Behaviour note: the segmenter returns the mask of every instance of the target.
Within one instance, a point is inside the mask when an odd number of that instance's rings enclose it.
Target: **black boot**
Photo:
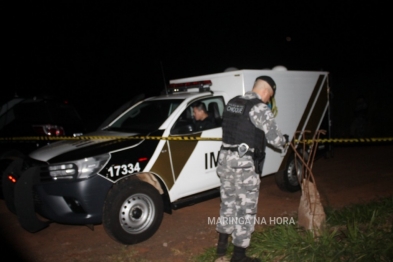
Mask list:
[[[228,246],[228,242],[229,234],[219,233],[219,237],[217,246],[216,255],[217,259],[219,257],[225,256]]]
[[[242,248],[237,246],[234,246],[234,250],[233,255],[230,261],[233,262],[261,262],[261,260],[257,258],[255,258],[247,257],[245,253],[246,253],[246,248]]]

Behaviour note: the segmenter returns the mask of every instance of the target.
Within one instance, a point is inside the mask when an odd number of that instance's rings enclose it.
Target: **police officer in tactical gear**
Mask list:
[[[216,257],[220,258],[226,255],[229,235],[231,235],[234,246],[234,250],[231,261],[260,261],[259,259],[246,256],[246,249],[250,244],[251,235],[255,228],[260,180],[264,161],[266,144],[268,143],[277,148],[282,148],[288,141],[288,136],[282,134],[276,124],[273,113],[267,104],[276,92],[276,84],[270,76],[259,76],[255,81],[252,91],[247,92],[243,95],[232,98],[224,108],[222,127],[223,131],[223,143],[220,151],[217,172],[221,182],[220,192],[221,196],[220,215],[216,228],[219,234]]]

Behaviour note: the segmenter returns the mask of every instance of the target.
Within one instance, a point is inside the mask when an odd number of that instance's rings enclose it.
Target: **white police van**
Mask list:
[[[234,96],[243,94],[252,88],[254,80],[261,75],[271,76],[277,84],[277,92],[272,105],[279,128],[293,140],[296,131],[305,130],[318,131],[329,105],[328,72],[314,72],[278,70],[237,70],[222,73],[172,80],[163,95],[135,101],[130,107],[122,110],[97,131],[83,136],[53,143],[30,154],[29,158],[16,160],[7,169],[3,176],[3,188],[8,193],[5,197],[8,206],[12,206],[22,227],[31,232],[36,232],[48,226],[48,222],[89,225],[102,224],[109,235],[118,242],[125,244],[134,244],[145,240],[152,236],[160,226],[164,212],[170,213],[175,209],[211,198],[219,196],[219,177],[215,174],[222,135],[221,118],[226,102]],[[299,191],[298,175],[294,170],[293,152],[289,150],[283,153],[267,147],[266,156],[268,160],[265,164],[262,175],[276,174],[278,184],[280,188],[288,191]],[[215,123],[215,127],[207,130],[195,131],[192,104],[199,101],[204,103]],[[37,214],[47,219],[47,221],[38,218]]]

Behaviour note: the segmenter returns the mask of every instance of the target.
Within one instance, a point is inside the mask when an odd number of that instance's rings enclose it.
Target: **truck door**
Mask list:
[[[222,131],[221,124],[222,114],[224,107],[224,101],[223,97],[210,97],[208,98],[200,99],[190,104],[177,120],[171,130],[171,137],[175,138],[178,137],[182,139],[176,140],[172,139],[168,141],[173,167],[173,172],[176,180],[175,184],[170,191],[171,201],[190,195],[217,187],[221,184],[216,173],[216,169],[218,161],[218,156],[221,144]],[[206,128],[199,129],[201,126],[195,118],[193,111],[193,107],[198,104],[203,104],[208,114],[209,119],[204,121],[212,121],[215,125],[208,124]]]

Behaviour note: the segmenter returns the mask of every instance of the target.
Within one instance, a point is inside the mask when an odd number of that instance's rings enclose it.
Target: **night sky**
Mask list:
[[[351,118],[356,96],[363,95],[368,99],[372,119],[393,121],[391,116],[380,115],[381,104],[392,105],[388,96],[392,97],[390,56],[392,51],[391,28],[392,24],[388,7],[375,1],[363,5],[359,2],[334,4],[327,2],[305,5],[287,4],[282,1],[237,2],[233,5],[223,1],[218,4],[203,4],[199,1],[169,1],[141,3],[133,1],[88,3],[81,1],[30,1],[23,4],[19,3],[5,11],[8,15],[5,23],[7,48],[5,52],[10,58],[6,77],[11,77],[1,98],[3,102],[14,95],[29,96],[44,94],[53,94],[65,97],[76,105],[84,118],[98,122],[135,95],[143,93],[149,96],[158,94],[171,79],[222,72],[229,67],[241,69],[261,69],[272,68],[277,65],[284,65],[290,70],[330,71],[331,88],[334,95],[333,109],[336,115],[336,124],[345,125]],[[341,127],[338,135],[346,135],[346,127]]]

